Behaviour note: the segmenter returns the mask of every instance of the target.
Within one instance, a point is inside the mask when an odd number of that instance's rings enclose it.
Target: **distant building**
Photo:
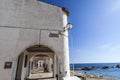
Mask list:
[[[40,78],[46,78],[51,77],[55,78],[57,76],[55,75],[70,76],[69,67],[69,56],[68,37],[68,33],[66,27],[68,23],[67,21],[67,17],[69,13],[65,8],[61,8],[59,7],[35,0],[0,0],[0,80],[29,80]],[[46,72],[43,71],[47,70],[46,71]]]

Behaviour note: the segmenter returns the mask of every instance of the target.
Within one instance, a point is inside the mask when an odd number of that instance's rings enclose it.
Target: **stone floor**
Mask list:
[[[28,80],[56,80],[56,78],[49,78],[47,79],[25,79]]]
[[[49,72],[45,73],[41,73],[35,74],[29,74],[31,75],[27,78],[31,79],[42,78],[52,77],[53,75],[52,71],[51,73]]]
[[[36,68],[36,69],[31,70],[31,74],[29,76],[26,80],[56,80],[56,78],[52,78],[53,74],[53,72],[45,72],[41,69],[40,68]]]

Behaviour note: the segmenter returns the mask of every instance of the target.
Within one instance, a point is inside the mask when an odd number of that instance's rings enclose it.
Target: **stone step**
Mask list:
[[[25,79],[28,80],[56,80],[56,78],[48,78],[46,79]]]

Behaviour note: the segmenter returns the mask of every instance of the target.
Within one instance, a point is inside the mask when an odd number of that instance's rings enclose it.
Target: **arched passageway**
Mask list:
[[[53,78],[57,77],[55,75],[57,74],[59,70],[57,69],[59,69],[57,65],[58,65],[58,60],[56,54],[55,55],[54,51],[47,47],[42,45],[34,45],[36,46],[32,46],[28,48],[24,51],[18,56],[18,61],[16,73],[16,80],[30,80],[37,79],[35,80],[40,79]]]

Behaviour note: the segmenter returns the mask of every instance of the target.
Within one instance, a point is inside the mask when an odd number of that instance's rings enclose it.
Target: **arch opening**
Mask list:
[[[39,79],[54,78],[55,78],[55,76],[58,72],[56,71],[60,71],[55,69],[59,69],[57,65],[58,65],[57,57],[53,50],[45,46],[41,45],[34,45],[36,46],[32,46],[28,48],[24,51],[18,56],[18,61],[16,73],[16,77],[15,80],[30,80],[37,79],[35,80]]]

